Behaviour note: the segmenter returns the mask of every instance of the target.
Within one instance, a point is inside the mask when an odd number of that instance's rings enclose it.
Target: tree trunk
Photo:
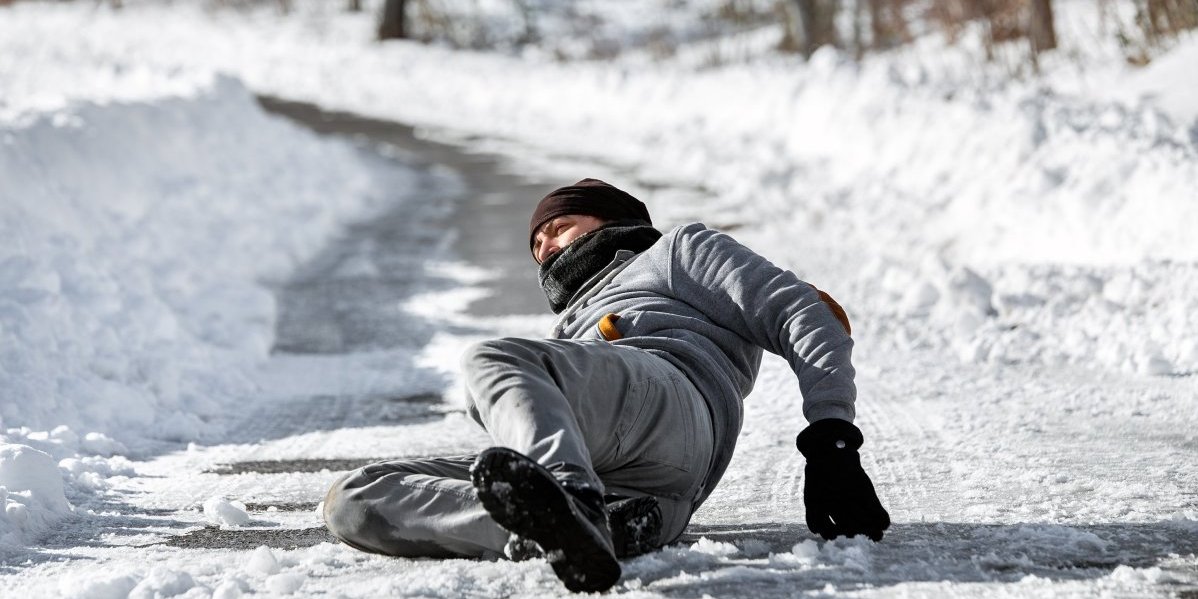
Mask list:
[[[524,30],[518,42],[520,45],[537,43],[540,39],[540,33],[537,24],[537,18],[536,11],[532,5],[526,0],[515,0],[514,3],[521,16]]]
[[[872,48],[881,49],[888,48],[892,45],[884,14],[883,0],[868,0],[868,7],[870,16]]]
[[[384,6],[378,30],[378,40],[397,39],[406,37],[404,13],[405,5],[405,0],[386,0]]]
[[[852,48],[854,52],[855,59],[859,61],[863,58],[866,51],[866,45],[864,35],[865,3],[860,0],[856,0],[853,5],[852,32]]]
[[[1057,47],[1057,42],[1051,0],[1031,0],[1030,22],[1028,28],[1028,36],[1031,43],[1033,53],[1037,54]]]
[[[839,0],[789,0],[793,3],[786,12],[788,18],[787,33],[791,46],[802,52],[805,57],[810,57],[820,46],[827,45],[839,46],[839,42],[835,27],[835,18],[839,5]]]
[[[347,10],[350,12],[362,12],[362,7],[361,0],[348,0]]]

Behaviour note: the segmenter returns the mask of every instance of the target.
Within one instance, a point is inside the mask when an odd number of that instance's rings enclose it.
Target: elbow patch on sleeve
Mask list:
[[[846,333],[851,336],[851,326],[846,313],[836,300],[825,292],[816,288],[816,290],[820,298],[830,309],[835,317],[841,324],[844,328]]]

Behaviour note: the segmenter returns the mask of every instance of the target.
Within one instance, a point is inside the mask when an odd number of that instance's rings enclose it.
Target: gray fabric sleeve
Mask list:
[[[696,307],[719,325],[732,331],[765,350],[785,358],[797,376],[804,401],[803,414],[809,422],[827,418],[854,420],[856,391],[851,356],[853,341],[813,286],[800,280],[794,273],[781,269],[727,235],[698,225],[679,228],[671,240],[671,258],[667,275],[671,290],[677,297]]]

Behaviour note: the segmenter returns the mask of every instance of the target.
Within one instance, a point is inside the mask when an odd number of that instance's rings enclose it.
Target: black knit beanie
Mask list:
[[[622,220],[641,221],[646,225],[652,225],[651,218],[645,205],[630,194],[600,180],[588,178],[571,185],[559,188],[546,195],[538,204],[531,219],[529,233],[530,251],[533,246],[537,229],[555,217],[572,214],[593,216],[608,221]]]

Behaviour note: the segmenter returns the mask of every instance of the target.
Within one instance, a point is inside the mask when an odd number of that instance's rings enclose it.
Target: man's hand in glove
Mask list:
[[[859,429],[851,423],[841,419],[823,419],[811,424],[797,436],[797,447],[807,460],[805,472],[804,498],[807,525],[812,532],[830,540],[842,535],[852,537],[861,533],[876,541],[881,541],[884,530],[890,526],[889,515],[880,502],[871,481],[861,466],[858,450],[864,441]]]

